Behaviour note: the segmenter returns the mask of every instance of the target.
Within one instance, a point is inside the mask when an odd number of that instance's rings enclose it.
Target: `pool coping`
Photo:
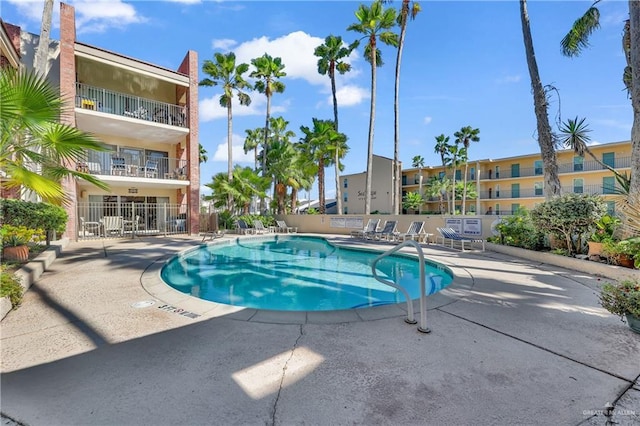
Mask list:
[[[160,258],[147,267],[141,276],[141,286],[161,304],[160,308],[190,317],[205,319],[223,317],[236,320],[264,323],[299,324],[332,324],[380,320],[390,318],[407,316],[407,303],[342,310],[320,311],[294,311],[266,310],[228,305],[201,299],[181,292],[171,287],[162,280],[160,274],[162,268],[171,258],[198,249],[203,246],[229,244],[237,239],[260,239],[273,238],[274,234],[265,235],[235,236],[233,238],[203,243],[183,251]],[[473,277],[465,268],[448,259],[441,259],[429,261],[439,263],[450,269],[453,274],[453,282],[444,289],[433,295],[427,297],[427,311],[448,305],[468,296],[474,284]],[[300,233],[296,236],[320,237],[339,247],[350,247],[382,253],[395,247],[397,245],[384,245],[373,242],[326,235]],[[420,305],[418,298],[413,303],[415,319],[420,319]],[[414,257],[418,256],[415,250],[402,249],[397,253]]]

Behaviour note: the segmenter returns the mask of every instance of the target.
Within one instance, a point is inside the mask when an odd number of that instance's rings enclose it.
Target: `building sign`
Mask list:
[[[465,218],[463,221],[463,235],[482,236],[482,220],[478,218],[479,219],[473,218]]]
[[[359,201],[360,200],[364,201],[365,197],[365,191],[357,191],[357,196]],[[373,200],[377,198],[376,196],[377,192],[378,191],[372,190],[371,193],[371,199]]]
[[[346,218],[342,217],[331,217],[330,222],[330,227],[333,228],[344,228],[346,224]]]
[[[363,221],[363,217],[349,217],[345,218],[345,228],[362,229],[364,226]]]
[[[454,229],[457,233],[462,233],[462,219],[454,218],[446,218],[445,221],[445,227]]]

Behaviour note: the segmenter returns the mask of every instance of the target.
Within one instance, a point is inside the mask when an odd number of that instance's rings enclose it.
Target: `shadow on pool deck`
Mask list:
[[[492,253],[462,253],[432,246],[424,247],[428,257],[451,265],[457,277],[446,303],[431,305],[427,318],[432,334],[422,334],[402,321],[407,312],[397,307],[390,313],[385,307],[358,310],[357,318],[343,316],[318,318],[309,313],[292,320],[277,313],[225,307],[188,298],[172,301],[169,288],[154,288],[153,277],[161,263],[176,252],[198,245],[195,238],[148,237],[143,239],[70,244],[25,297],[24,304],[2,321],[2,413],[24,424],[157,424],[436,424],[605,424],[601,411],[606,403],[615,403],[618,424],[637,424],[640,398],[640,337],[599,307],[595,290],[601,283],[596,277]],[[132,304],[154,300],[151,307],[135,308]],[[200,314],[195,319],[184,315],[184,311]],[[202,302],[211,309],[195,310]],[[185,310],[180,314],[166,305]]]

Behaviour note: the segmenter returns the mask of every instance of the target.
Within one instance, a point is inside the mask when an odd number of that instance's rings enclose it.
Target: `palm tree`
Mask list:
[[[318,72],[322,75],[328,75],[330,79],[332,95],[334,115],[334,122],[335,130],[338,131],[338,107],[336,94],[335,71],[337,70],[341,75],[351,70],[351,65],[343,60],[349,57],[353,50],[357,47],[357,43],[353,43],[349,46],[345,46],[341,37],[330,35],[325,38],[325,43],[315,48],[314,55],[319,57],[317,64]],[[336,186],[337,214],[342,214],[342,210],[341,190],[339,182],[339,171],[336,169]],[[338,156],[339,152],[337,149],[335,155],[334,164],[339,164],[340,159]]]
[[[448,142],[449,142],[450,137],[443,134],[435,137],[436,143],[434,147],[434,152],[440,155],[443,170],[446,170],[447,162],[447,158],[449,151],[450,146]],[[448,200],[448,210],[451,211],[451,202],[452,201]]]
[[[208,157],[206,149],[200,144],[199,145],[199,163],[203,163],[207,161],[208,159]]]
[[[282,186],[277,186],[286,184],[286,170],[281,170],[278,168],[287,163],[278,156],[293,156],[289,147],[292,144],[291,139],[295,137],[295,133],[287,128],[289,122],[282,117],[270,117],[270,131],[267,145],[268,149],[261,152],[262,158],[266,155],[266,172],[265,176],[272,178],[273,186],[273,194],[279,204],[284,200],[279,198],[281,194],[276,191],[282,190]],[[283,213],[283,203],[278,205],[279,213]],[[292,157],[287,159],[290,168],[293,160]]]
[[[285,85],[277,79],[287,76],[284,70],[285,66],[279,57],[273,58],[266,53],[261,57],[250,60],[255,69],[249,76],[258,80],[255,83],[254,88],[265,95],[267,99],[266,116],[264,132],[263,147],[262,166],[263,176],[265,176],[269,130],[271,103],[271,98],[274,93],[283,93],[285,89]],[[266,209],[264,197],[261,197],[260,204],[261,212]]]
[[[414,19],[421,10],[420,4],[409,0],[402,0],[402,4],[398,15],[397,22],[400,27],[400,33],[397,53],[395,75],[394,112],[394,152],[393,183],[392,202],[394,214],[399,214],[399,203],[397,199],[400,193],[400,189],[398,173],[399,155],[399,99],[400,71],[402,55],[406,33],[407,23],[409,18]]]
[[[34,68],[35,72],[44,77],[46,76],[49,49],[51,24],[52,20],[53,0],[45,0],[44,3],[43,13],[41,25],[41,30],[37,49],[34,58]]]
[[[466,150],[464,147],[460,147],[459,143],[457,142],[453,145],[449,145],[448,148],[445,159],[446,166],[447,166],[453,169],[452,177],[450,207],[450,213],[455,215],[456,209],[456,179],[457,169],[466,158]]]
[[[332,121],[313,118],[313,128],[301,126],[301,130],[304,134],[304,145],[309,156],[316,160],[318,164],[318,179],[319,201],[319,208],[320,214],[325,214],[326,210],[325,187],[325,167],[332,163],[336,151],[344,151],[344,145],[346,141],[346,136],[336,131]],[[339,169],[340,164],[336,164],[336,169]]]
[[[365,214],[370,214],[371,198],[372,172],[376,93],[376,68],[383,65],[380,52],[377,46],[378,39],[385,44],[390,45],[394,47],[398,45],[398,36],[393,32],[388,30],[394,26],[396,17],[396,10],[391,8],[385,11],[381,1],[374,1],[370,8],[362,4],[355,13],[358,22],[349,26],[347,30],[364,34],[364,38],[368,40],[364,50],[364,56],[371,65],[371,93],[370,114],[368,138],[367,170],[366,177],[365,202]]]
[[[47,202],[58,204],[70,201],[61,184],[63,178],[71,177],[80,178],[95,185],[101,189],[108,190],[109,186],[89,173],[80,172],[68,167],[86,159],[87,150],[105,151],[100,141],[74,127],[59,123],[60,116],[69,113],[57,90],[47,82],[44,77],[35,72],[16,71],[7,67],[0,72],[0,97],[2,104],[0,111],[0,168],[6,175],[4,185],[8,188],[22,187],[35,193]]]
[[[422,173],[422,167],[424,167],[424,159],[421,155],[417,155],[413,157],[412,162],[412,167],[417,167],[419,170],[419,193],[422,197],[423,194],[422,189],[423,178]],[[422,210],[422,203],[419,207],[419,214],[421,214]]]
[[[244,214],[248,214],[251,201],[255,196],[264,196],[265,191],[269,185],[269,180],[262,177],[249,167],[243,167],[236,165],[233,171],[234,176],[232,181],[230,182],[226,173],[222,172],[213,176],[212,182],[208,183],[204,185],[212,190],[212,195],[203,197],[204,200],[209,200],[213,201],[216,208],[225,207],[232,213],[235,209],[235,205],[240,206]],[[229,194],[231,194],[231,204],[229,204]]]
[[[274,193],[277,201],[277,214],[285,214],[285,201],[287,193],[287,186],[298,185],[296,171],[293,165],[296,164],[298,152],[288,139],[281,139],[270,142],[268,156],[268,161],[269,171],[273,178],[275,185]]]
[[[251,89],[250,84],[241,76],[248,71],[249,65],[245,63],[241,63],[236,66],[236,58],[234,52],[230,52],[226,54],[218,53],[214,54],[215,62],[210,60],[205,60],[202,69],[211,78],[206,78],[200,81],[199,85],[209,87],[222,85],[223,93],[220,98],[220,105],[227,108],[227,115],[228,123],[227,128],[228,162],[228,179],[231,183],[233,179],[232,138],[232,102],[235,92],[237,93],[240,105],[247,106],[251,104],[251,98],[243,89]]]
[[[430,198],[439,198],[439,212],[441,215],[444,211],[444,198],[447,193],[450,186],[450,182],[447,178],[443,176],[442,178],[435,176],[433,176],[428,180],[426,194]]]
[[[558,172],[556,153],[550,125],[548,120],[547,101],[546,93],[540,79],[539,73],[534,51],[526,0],[520,0],[520,7],[523,36],[528,67],[531,81],[537,125],[538,141],[544,166],[544,193],[547,200],[561,194],[561,187]]]
[[[261,143],[263,139],[264,128],[258,128],[254,129],[245,129],[246,136],[243,148],[245,154],[252,150],[254,151],[254,170],[258,171],[258,153],[257,148]]]
[[[460,131],[453,133],[456,138],[456,143],[460,143],[464,146],[466,158],[465,161],[465,168],[463,180],[464,182],[463,186],[462,209],[461,214],[465,215],[466,206],[467,186],[468,162],[468,150],[471,142],[479,142],[480,139],[479,134],[479,129],[474,129],[470,126],[464,126]]]
[[[622,44],[627,64],[623,72],[623,81],[630,95],[634,119],[631,134],[632,151],[631,156],[631,169],[629,185],[629,199],[640,200],[640,70],[637,65],[640,61],[640,4],[636,1],[629,1],[629,20],[625,21]],[[560,41],[563,54],[571,57],[579,55],[583,49],[589,46],[589,37],[599,26],[599,11],[596,6],[600,0],[595,0],[582,17],[578,18],[574,23],[568,34]]]

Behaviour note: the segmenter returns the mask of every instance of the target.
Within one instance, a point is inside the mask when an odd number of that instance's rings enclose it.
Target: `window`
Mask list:
[[[615,167],[615,153],[611,152],[607,152],[609,153],[603,153],[602,156],[602,162],[607,165],[613,168]]]
[[[535,182],[534,185],[534,195],[537,196],[542,196],[543,194],[543,182]]]
[[[512,195],[511,193],[512,198],[519,198],[520,196],[520,184],[513,184],[511,185],[511,189]]]
[[[603,177],[603,194],[615,194],[615,178],[613,177]]]
[[[462,180],[461,171],[462,170],[456,170],[455,177],[456,181],[460,181]]]
[[[579,156],[575,156],[573,160],[573,171],[583,171],[583,166],[584,158]]]
[[[406,175],[402,175],[402,185],[406,185],[407,183],[407,177]]]
[[[500,196],[500,186],[499,184],[497,185],[496,186],[495,194],[496,198],[499,198]]]
[[[414,184],[419,184],[420,182],[420,178],[419,174],[415,174],[414,177]]]
[[[442,171],[438,173],[438,176],[439,180],[443,181],[441,180],[443,180],[445,176],[445,172],[443,171]]]
[[[511,214],[516,214],[516,213],[520,208],[520,204],[516,203],[512,203],[514,204],[511,204]]]
[[[348,202],[348,194],[349,193],[345,192],[343,194],[343,200],[345,203]]]
[[[573,180],[573,192],[576,193],[583,193],[584,189],[584,183],[582,178],[577,178]]]
[[[475,180],[475,167],[471,167],[470,170],[470,178],[471,180]]]
[[[500,178],[500,166],[495,166],[495,177],[496,179]]]
[[[543,175],[543,161],[541,160],[536,160],[534,163],[534,171],[535,175]]]
[[[511,177],[520,177],[520,169],[519,164],[512,164],[511,167]]]
[[[348,178],[344,178],[344,185],[343,183],[344,188],[348,188]]]
[[[494,210],[496,215],[502,214],[501,213],[500,208],[500,204],[495,204],[495,206]]]

